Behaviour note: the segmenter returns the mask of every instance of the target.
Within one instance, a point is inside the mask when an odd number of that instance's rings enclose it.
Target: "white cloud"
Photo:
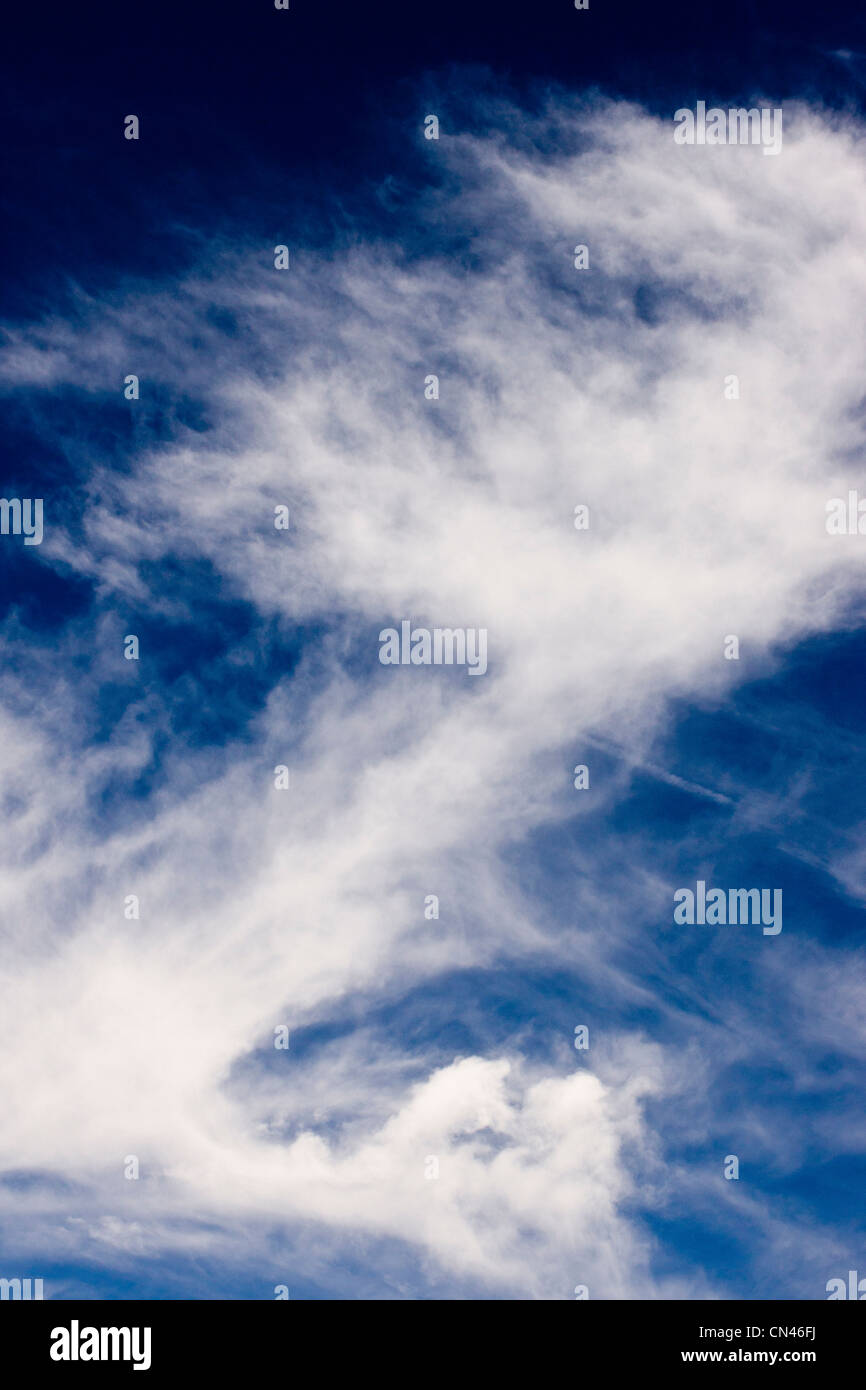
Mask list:
[[[161,1176],[136,1227],[145,1244],[182,1199],[230,1227],[246,1212],[293,1215],[412,1243],[442,1271],[519,1295],[563,1296],[563,1280],[594,1283],[608,1295],[653,1289],[646,1248],[617,1203],[631,1192],[642,1090],[663,1086],[655,1064],[635,1051],[636,1082],[605,1083],[584,1072],[524,1080],[516,1098],[504,1060],[474,1057],[435,1070],[411,1092],[390,1077],[391,1118],[369,1116],[346,1154],[305,1132],[280,1147],[257,1136],[252,1101],[224,1087],[234,1065],[279,1024],[335,1017],[352,991],[390,996],[443,970],[562,947],[541,906],[517,890],[511,847],[560,812],[573,752],[596,729],[640,751],[670,695],[717,691],[764,668],[777,646],[834,624],[863,586],[853,545],[824,531],[824,501],[847,491],[862,437],[865,209],[862,131],[803,110],[786,114],[784,153],[674,147],[671,126],[626,105],[560,108],[563,142],[589,137],[587,154],[550,159],[514,150],[506,136],[441,142],[465,189],[430,206],[431,226],[475,225],[478,268],[366,246],[297,257],[288,276],[269,270],[264,252],[230,249],[181,286],[152,286],[108,304],[78,303],[75,320],[12,333],[0,364],[6,382],[118,392],[126,370],[142,376],[142,410],[156,380],[205,397],[215,428],[199,435],[176,424],[171,442],[137,453],[128,475],[93,460],[83,544],[47,497],[44,554],[97,581],[103,614],[93,635],[75,619],[50,660],[12,632],[5,647],[38,677],[45,701],[16,715],[3,744],[4,779],[27,802],[6,843],[18,860],[1,867],[11,927],[2,970],[16,996],[0,1019],[0,1081],[8,1123],[0,1143],[1,1166],[72,1174],[107,1221],[130,1219],[134,1184],[110,1186],[125,1153],[143,1151]],[[229,595],[251,601],[261,620],[328,625],[293,679],[275,687],[249,741],[195,754],[171,744],[165,784],[138,820],[89,828],[85,812],[112,769],[130,778],[168,724],[146,645],[140,662],[141,698],[106,745],[87,746],[71,725],[100,681],[124,679],[116,637],[135,610],[196,619],[195,606],[159,577],[168,556],[209,561]],[[395,673],[376,664],[378,629],[402,618],[489,629],[489,673],[478,681],[429,668]],[[583,916],[570,946],[586,972],[609,970],[604,940],[618,923]],[[486,1105],[506,1144],[491,1158],[471,1119]],[[225,337],[202,318],[212,304],[235,313],[247,338]],[[424,1183],[419,1159],[440,1147],[444,1162],[439,1183]],[[436,891],[445,906],[439,923],[423,921],[423,896]],[[274,762],[291,764],[292,791],[273,792]],[[290,535],[273,532],[273,506],[292,506]],[[122,920],[123,896],[141,896],[141,923]],[[571,269],[575,243],[590,245],[590,272]],[[741,638],[740,665],[722,659],[727,633]],[[577,502],[592,507],[590,532],[572,528]],[[426,373],[440,374],[441,400],[423,399]],[[592,1252],[593,1276],[574,1269],[575,1251]],[[739,375],[741,399],[723,399],[727,374]],[[94,648],[91,674],[81,671],[81,643]],[[613,995],[635,985],[609,974]],[[19,709],[23,690],[2,676]]]

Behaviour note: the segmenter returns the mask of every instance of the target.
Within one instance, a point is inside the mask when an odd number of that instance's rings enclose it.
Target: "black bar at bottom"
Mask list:
[[[522,1356],[542,1369],[554,1351],[578,1368],[592,1362],[609,1372],[666,1372],[674,1368],[802,1367],[821,1374],[862,1371],[863,1313],[844,1302],[805,1301],[579,1302],[516,1305],[512,1302],[446,1303],[268,1301],[0,1302],[0,1330],[4,1369],[15,1363],[18,1375],[38,1372],[55,1377],[137,1374],[157,1382],[163,1375],[194,1374],[198,1384],[244,1372],[309,1376],[311,1370],[334,1372],[342,1359],[354,1374],[374,1371],[402,1377],[412,1373],[402,1338],[408,1333],[426,1376],[439,1366],[444,1374],[465,1376],[475,1363],[488,1375],[499,1356],[511,1357],[518,1342]]]

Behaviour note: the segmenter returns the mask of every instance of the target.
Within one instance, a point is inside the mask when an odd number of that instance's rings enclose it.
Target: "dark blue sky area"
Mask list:
[[[449,96],[449,70],[454,63],[477,68],[472,93],[537,102],[551,81],[573,90],[593,85],[664,111],[696,99],[805,96],[835,105],[861,104],[865,74],[866,28],[860,6],[732,2],[703,8],[685,0],[640,4],[630,0],[591,0],[591,10],[578,13],[569,0],[505,6],[492,0],[438,0],[434,6],[396,2],[369,4],[293,0],[289,12],[275,10],[270,0],[221,3],[13,7],[4,21],[5,72],[2,94],[0,250],[6,270],[0,314],[37,317],[72,280],[88,288],[107,280],[177,270],[201,251],[201,238],[220,230],[277,240],[307,218],[311,237],[342,231],[381,206],[372,193],[389,177],[410,186],[432,175],[406,134],[434,103],[446,133],[485,119],[466,107],[466,81]],[[122,138],[122,118],[133,111],[142,121],[142,138],[136,145]],[[389,210],[399,236],[400,196]]]

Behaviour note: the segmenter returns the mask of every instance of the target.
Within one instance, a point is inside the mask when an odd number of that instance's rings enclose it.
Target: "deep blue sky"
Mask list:
[[[525,94],[555,81],[568,88],[597,87],[664,111],[683,102],[764,92],[860,106],[864,87],[863,64],[849,69],[831,54],[866,50],[866,21],[856,4],[760,3],[738,0],[712,7],[672,0],[644,4],[599,0],[579,14],[564,0],[505,6],[490,0],[438,0],[434,8],[392,0],[368,4],[295,0],[289,13],[257,3],[146,3],[127,10],[103,4],[72,6],[51,1],[35,11],[16,5],[5,19],[2,112],[2,257],[7,270],[0,309],[12,314],[34,312],[72,276],[87,286],[97,277],[135,275],[184,264],[194,239],[228,223],[252,233],[302,212],[324,237],[342,215],[370,216],[369,190],[388,176],[412,181],[398,125],[416,120],[435,72],[446,91],[451,64],[478,65],[477,91]],[[133,151],[117,135],[126,113],[140,113],[147,135]]]
[[[556,812],[516,839],[509,865],[514,887],[534,905],[551,949],[449,967],[396,988],[353,985],[293,1040],[293,1063],[316,1065],[356,1031],[401,1053],[411,1082],[463,1055],[489,1056],[515,1045],[530,1064],[559,1072],[576,1011],[685,1057],[698,1022],[715,1063],[707,1114],[698,1107],[680,1128],[676,1097],[647,1103],[667,1164],[694,1175],[686,1200],[636,1214],[636,1226],[657,1242],[652,1273],[688,1281],[697,1266],[726,1291],[753,1297],[812,1297],[862,1249],[862,1153],[827,1151],[826,1133],[857,1111],[861,1076],[844,1046],[836,1053],[791,982],[811,979],[812,947],[844,965],[862,941],[863,907],[826,868],[840,846],[853,860],[866,809],[866,726],[863,715],[864,636],[856,603],[846,621],[746,669],[737,689],[697,698],[673,693],[643,768],[602,740],[590,757],[604,812],[596,819],[575,806],[567,768],[590,756],[580,739],[547,768]],[[538,111],[551,88],[628,98],[665,117],[699,98],[722,103],[804,101],[863,114],[866,24],[860,5],[592,1],[586,14],[562,0],[508,6],[484,0],[360,4],[294,0],[287,14],[260,0],[231,4],[168,4],[13,7],[6,20],[0,106],[0,323],[16,333],[55,319],[88,328],[126,287],[163,286],[207,259],[208,241],[315,251],[381,239],[412,259],[472,255],[473,226],[429,227],[423,193],[453,178],[405,136],[433,109],[447,128],[484,134],[509,110]],[[257,721],[277,687],[306,671],[284,737],[294,753],[337,646],[344,671],[366,691],[380,674],[350,611],[297,618],[260,608],[208,552],[136,557],[144,590],[166,600],[161,610],[112,597],[110,583],[55,554],[0,549],[0,616],[23,681],[7,694],[15,713],[44,719],[49,736],[62,742],[65,720],[82,760],[116,744],[126,721],[152,724],[150,756],[131,778],[124,762],[94,778],[76,822],[95,834],[146,827],[165,789],[182,801],[238,755],[269,768],[283,752],[257,743]],[[226,428],[218,390],[175,379],[157,360],[144,400],[133,414],[119,398],[116,384],[2,387],[3,495],[47,495],[73,543],[82,541],[95,459],[122,480],[134,474],[141,453]],[[294,1297],[474,1296],[485,1286],[462,1272],[437,1281],[387,1234],[337,1250],[339,1273],[291,1263],[306,1242],[266,1213],[257,1253],[239,1243],[234,1257],[155,1251],[113,1261],[40,1250],[40,1274],[88,1297],[268,1297],[267,1286],[290,1277]],[[756,935],[734,956],[725,940],[670,931],[667,885],[698,878],[784,885],[786,930],[772,961],[786,981],[785,1013],[767,987],[765,943]],[[748,1189],[779,1222],[835,1232],[833,1252],[802,1275],[766,1262],[743,1224],[718,1216],[713,1190],[720,1144],[752,1155]],[[580,953],[565,967],[579,885],[602,910],[631,924],[610,943],[609,969],[628,982],[610,1019],[610,976],[587,974]],[[267,376],[275,370],[241,320],[215,306],[202,321],[201,359],[219,344]],[[227,1084],[238,1092],[277,1064],[266,1043],[236,1056]],[[149,654],[140,671],[100,665],[102,651],[133,629]],[[42,1181],[36,1172],[2,1174],[9,1190]],[[141,141],[122,140],[125,114],[141,117]],[[480,926],[469,906],[461,928],[470,940]],[[803,1074],[790,1058],[808,1036]],[[10,817],[21,807],[3,788]]]

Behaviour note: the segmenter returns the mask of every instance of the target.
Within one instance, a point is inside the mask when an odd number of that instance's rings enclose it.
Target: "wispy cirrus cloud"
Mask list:
[[[748,1292],[749,1262],[728,1282],[701,1253],[662,1259],[653,1220],[681,1198],[704,1220],[737,1225],[745,1207],[774,1231],[800,1226],[825,1254],[847,1241],[794,1205],[782,1217],[767,1194],[718,1182],[725,1130],[754,1135],[748,1102],[729,1087],[718,1041],[737,1022],[739,1062],[754,1065],[766,1038],[746,1022],[753,991],[784,1001],[803,954],[804,921],[718,986],[670,928],[670,872],[651,816],[630,829],[622,865],[620,806],[672,720],[672,701],[725,703],[740,684],[771,672],[794,643],[844,626],[863,600],[859,552],[824,529],[825,499],[846,491],[862,445],[864,140],[857,123],[786,106],[784,154],[675,147],[671,125],[625,103],[554,99],[538,124],[514,109],[496,134],[441,139],[442,187],[425,198],[426,246],[389,239],[294,250],[290,272],[274,271],[269,243],[226,242],[185,279],[73,299],[40,325],[8,326],[0,372],[70,468],[74,487],[46,496],[46,538],[20,580],[47,566],[87,596],[50,633],[12,607],[3,636],[4,774],[8,811],[0,1071],[8,1123],[0,1148],[5,1171],[40,1171],[76,1185],[71,1248],[85,1265],[198,1244],[218,1260],[248,1222],[250,1261],[265,1227],[280,1228],[325,1286],[346,1293],[339,1252],[356,1240],[402,1243],[393,1289],[483,1288],[505,1296],[569,1297],[580,1282],[602,1297]],[[488,629],[489,672],[380,666],[378,632],[401,620]],[[473,1019],[471,1052],[423,1037],[424,992],[463,973],[512,991],[507,1027]],[[4,1201],[10,1249],[25,1249],[13,1198],[36,1249],[49,1253],[70,1195],[47,1184]],[[744,776],[705,788],[699,768],[662,771],[671,794],[711,801],[713,814],[747,817],[756,795]],[[535,968],[564,972],[544,1046],[523,983]],[[273,1054],[273,1029],[282,1023],[313,1041],[316,1029],[346,1030],[344,1042]],[[790,1261],[778,1237],[777,1290],[819,1294],[823,1279]],[[662,1156],[678,1107],[705,1147],[700,1159]],[[752,1142],[763,1164],[791,1133],[791,1118]],[[334,1255],[324,1269],[298,1231],[307,1220]],[[592,765],[590,800],[570,787],[576,762]],[[592,1049],[570,1047],[592,999]],[[673,835],[686,861],[708,851],[687,831]],[[741,945],[713,940],[706,959],[729,964]],[[732,1106],[724,1126],[691,1081]],[[125,373],[141,376],[141,401],[121,402]],[[123,637],[140,635],[140,662],[123,661]],[[142,1180],[122,1179],[128,1153],[140,1156]],[[274,765],[290,766],[290,791],[274,790]],[[740,663],[723,660],[726,635],[739,635]],[[208,1237],[180,1228],[179,1212],[204,1222]],[[274,506],[290,506],[290,530],[274,530]],[[590,270],[573,268],[575,244],[590,247]],[[140,921],[123,919],[126,895],[140,898]],[[574,529],[575,505],[590,507],[590,529]],[[645,1011],[655,1011],[660,1040],[648,1045]],[[439,896],[441,917],[424,919],[426,895]],[[439,377],[439,400],[424,398],[427,375]]]

